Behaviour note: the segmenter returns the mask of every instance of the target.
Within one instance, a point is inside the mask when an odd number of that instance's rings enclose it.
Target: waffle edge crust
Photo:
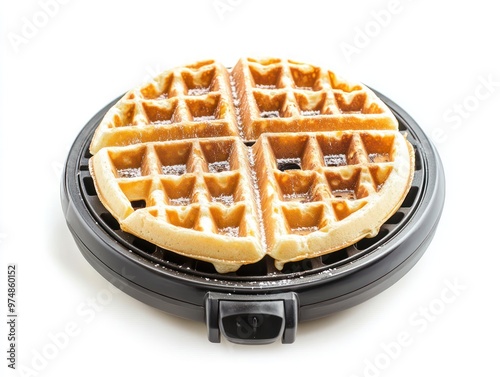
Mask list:
[[[362,84],[345,81],[331,71],[312,65],[283,59],[269,58],[261,59],[241,58],[231,70],[212,60],[167,70],[149,82],[128,92],[108,111],[94,133],[90,148],[90,171],[100,200],[119,223],[122,230],[170,251],[212,263],[219,273],[233,272],[243,265],[257,262],[267,255],[274,259],[276,268],[281,270],[285,263],[319,256],[342,249],[366,237],[375,237],[381,226],[401,205],[411,185],[415,164],[413,147],[398,130],[398,123],[391,111],[373,92]]]

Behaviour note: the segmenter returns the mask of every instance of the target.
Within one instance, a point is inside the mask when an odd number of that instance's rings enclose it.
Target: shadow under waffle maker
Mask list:
[[[399,123],[399,129],[406,133],[415,150],[415,173],[411,188],[401,207],[380,229],[379,234],[373,238],[366,238],[342,250],[316,258],[286,264],[281,271],[275,269],[273,261],[267,257],[257,263],[241,267],[236,273],[218,274],[211,264],[175,254],[122,231],[116,221],[98,199],[88,165],[90,156],[89,147],[95,129],[114,101],[98,112],[81,131],[70,150],[65,166],[61,190],[62,205],[68,226],[83,256],[100,274],[129,295],[147,304],[177,316],[206,323],[210,342],[221,342],[221,334],[229,341],[242,344],[266,344],[279,340],[283,343],[294,343],[298,322],[317,319],[358,304],[378,294],[393,284],[414,266],[430,244],[439,221],[444,204],[445,190],[444,172],[438,153],[422,130],[410,116],[394,102],[376,92],[394,113]]]

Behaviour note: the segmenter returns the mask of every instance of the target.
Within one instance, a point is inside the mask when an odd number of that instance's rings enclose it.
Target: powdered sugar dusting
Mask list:
[[[133,178],[140,177],[142,176],[142,172],[140,167],[136,167],[138,168],[133,168],[117,169],[117,173],[119,178]]]
[[[188,206],[190,203],[191,205],[191,199],[188,197],[179,197],[181,198],[170,199],[170,205],[177,206]]]
[[[298,202],[303,203],[311,202],[312,198],[310,192],[297,193],[293,192],[295,193],[285,194],[283,196],[283,200],[286,201],[294,201]]]
[[[250,165],[251,171],[251,178],[256,200],[259,223],[259,227],[261,236],[261,244],[263,249],[267,251],[267,244],[265,234],[265,229],[263,221],[263,214],[262,210],[260,193],[258,183],[257,175],[255,169],[255,157],[252,149],[250,147],[248,150],[248,160]]]
[[[186,165],[182,164],[177,164],[179,165],[174,165],[162,166],[162,174],[165,175],[175,175],[179,176],[185,174],[186,172]]]
[[[293,234],[302,235],[306,235],[313,232],[318,230],[319,228],[316,226],[312,226],[310,227],[300,227],[292,228],[291,231]]]
[[[320,111],[318,110],[303,110],[305,111],[301,111],[301,115],[304,116],[316,116],[320,115]]]
[[[256,88],[261,89],[265,89],[269,90],[272,89],[276,89],[276,85],[274,85],[256,84]]]
[[[188,90],[188,96],[199,96],[204,95],[210,92],[210,88],[208,87],[199,87],[197,88],[193,88]]]
[[[227,227],[221,228],[219,230],[219,234],[220,234],[231,237],[238,237],[239,235],[239,227],[234,226],[234,227],[229,226],[231,227]]]
[[[159,125],[167,125],[172,124],[172,121],[170,120],[160,120],[152,122],[152,125],[158,126]]]
[[[342,166],[347,165],[347,161],[346,156],[345,154],[332,154],[328,155],[324,155],[324,161],[326,166]]]
[[[238,132],[239,130],[240,137],[243,137],[243,128],[241,115],[240,108],[240,102],[238,98],[236,87],[236,83],[233,76],[231,74],[230,76],[230,80],[231,92],[233,99],[233,103],[235,107],[236,116],[237,120]]]
[[[279,111],[262,111],[260,114],[261,117],[264,118],[279,118],[280,116]]]
[[[206,122],[216,120],[216,117],[213,115],[209,115],[207,116],[201,116],[193,117],[193,121],[196,122]]]
[[[210,173],[218,173],[231,170],[230,169],[230,166],[229,161],[217,161],[208,164],[208,168]]]
[[[212,197],[212,200],[215,202],[223,204],[226,206],[232,206],[230,205],[234,204],[234,199],[233,195],[219,195],[221,196]]]

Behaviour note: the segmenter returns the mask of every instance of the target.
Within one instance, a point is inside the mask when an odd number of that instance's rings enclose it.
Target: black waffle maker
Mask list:
[[[443,168],[436,149],[415,121],[394,102],[375,91],[394,113],[399,123],[399,130],[406,133],[415,150],[416,162],[414,178],[408,194],[399,210],[382,226],[377,236],[363,239],[351,246],[330,254],[299,262],[287,263],[281,271],[275,269],[273,261],[266,258],[255,264],[243,266],[235,273],[218,274],[211,264],[175,254],[122,231],[116,221],[99,201],[88,167],[90,142],[94,131],[107,111],[118,99],[114,100],[95,115],[80,132],[70,150],[65,166],[61,189],[61,200],[67,224],[83,256],[101,275],[127,294],[147,304],[177,316],[206,323],[210,342],[221,342],[221,334],[229,341],[242,344],[264,344],[279,340],[283,343],[294,343],[298,322],[317,319],[363,302],[391,286],[413,267],[428,247],[435,233],[444,204],[445,184]]]

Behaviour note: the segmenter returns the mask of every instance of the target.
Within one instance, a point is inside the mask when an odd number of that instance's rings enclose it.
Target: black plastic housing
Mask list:
[[[416,170],[411,189],[400,210],[385,223],[376,237],[362,240],[346,249],[326,256],[286,265],[282,272],[273,269],[272,261],[266,259],[254,266],[243,267],[237,273],[219,274],[205,264],[183,258],[122,232],[116,222],[99,202],[88,169],[89,147],[93,132],[106,112],[117,100],[112,102],[97,113],[80,132],[70,150],[65,166],[61,188],[61,200],[67,224],[83,256],[103,276],[117,287],[138,300],[177,316],[207,323],[209,341],[219,342],[221,332],[229,341],[244,344],[262,344],[280,339],[284,343],[294,342],[297,324],[301,321],[313,320],[363,302],[391,286],[413,267],[428,247],[436,230],[444,204],[445,182],[442,164],[435,148],[419,126],[403,109],[381,94],[376,94],[391,108],[398,120],[401,131],[406,133],[416,152]]]

